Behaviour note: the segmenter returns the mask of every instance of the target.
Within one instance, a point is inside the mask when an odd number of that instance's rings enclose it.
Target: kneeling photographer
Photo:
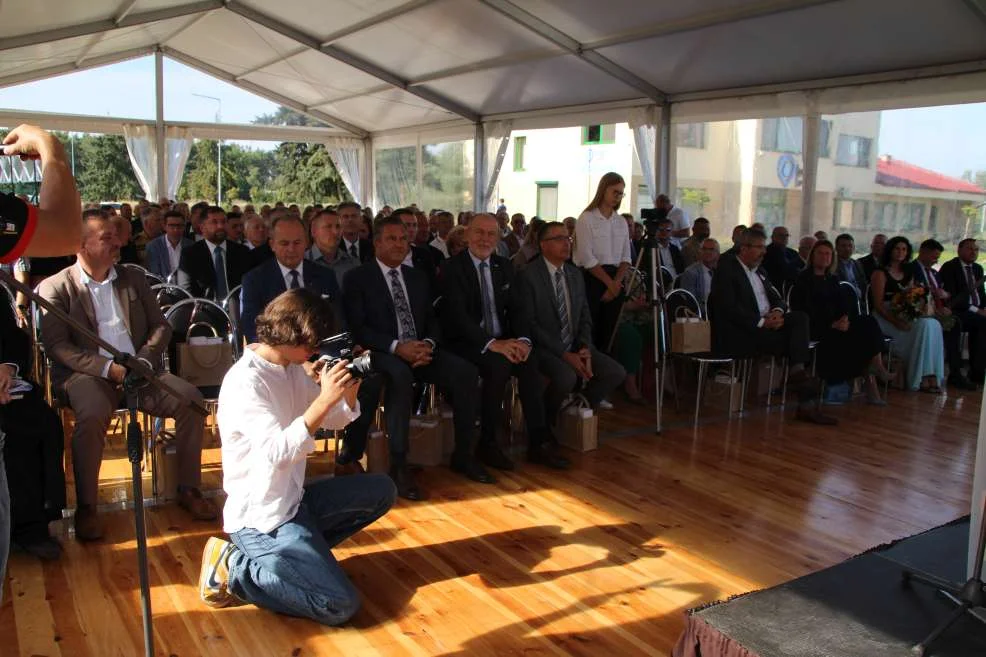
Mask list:
[[[360,415],[357,397],[360,382],[351,375],[352,364],[344,358],[321,358],[313,365],[307,364],[333,325],[331,309],[316,293],[301,287],[283,293],[268,304],[256,321],[258,343],[249,345],[241,359],[227,372],[219,396],[218,422],[222,441],[223,486],[228,496],[224,508],[224,528],[232,542],[210,537],[204,551],[199,583],[201,600],[212,607],[249,603],[284,614],[309,618],[330,626],[346,622],[359,608],[359,595],[331,553],[331,548],[385,514],[395,501],[395,487],[388,477],[381,475],[324,479],[305,485],[306,456],[315,450],[314,435],[318,429],[341,429]]]

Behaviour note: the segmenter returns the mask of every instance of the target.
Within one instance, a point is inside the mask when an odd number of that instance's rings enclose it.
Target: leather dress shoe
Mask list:
[[[365,473],[365,470],[359,461],[354,461],[349,463],[336,463],[334,467],[334,477],[340,477]]]
[[[184,488],[179,491],[177,499],[178,506],[182,508],[192,516],[195,520],[208,521],[216,519],[218,511],[214,503],[210,500],[204,498],[198,488]]]
[[[977,386],[973,381],[960,374],[955,375],[950,375],[947,380],[948,385],[962,390],[977,391]]]
[[[91,505],[79,505],[76,510],[74,518],[76,538],[81,541],[93,541],[101,539],[103,535],[103,529],[102,524],[98,517],[95,507]]]
[[[27,539],[22,538],[12,539],[12,543],[19,549],[32,555],[43,561],[54,561],[60,558],[62,551],[62,546],[56,539],[50,536],[41,536],[43,537]]]
[[[415,481],[412,473],[406,463],[402,465],[393,465],[390,470],[389,475],[395,485],[399,497],[412,501],[419,501],[425,499],[424,493],[420,490]]]
[[[488,445],[484,444],[477,448],[476,457],[481,463],[487,466],[501,470],[510,471],[514,469],[514,463],[496,444]]]
[[[798,420],[810,423],[826,426],[834,426],[838,424],[837,418],[823,414],[815,408],[802,406],[798,408],[795,417]]]
[[[474,458],[468,457],[462,457],[453,453],[450,463],[450,466],[453,471],[464,475],[469,479],[478,483],[491,484],[495,483],[496,479],[489,473],[481,463]]]
[[[568,469],[571,465],[568,459],[560,455],[555,447],[548,443],[542,443],[529,449],[527,459],[529,462],[560,470]]]

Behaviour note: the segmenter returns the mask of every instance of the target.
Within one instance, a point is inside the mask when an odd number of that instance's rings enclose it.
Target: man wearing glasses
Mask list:
[[[685,271],[684,261],[679,247],[671,241],[673,230],[673,225],[672,220],[666,217],[657,221],[656,233],[658,250],[660,254],[660,265],[668,269],[674,278]]]
[[[679,283],[680,287],[692,293],[698,301],[704,314],[706,314],[707,302],[711,287],[712,277],[716,269],[720,255],[720,248],[718,243],[715,239],[707,238],[702,244],[699,254],[699,260],[688,267],[682,275]]]

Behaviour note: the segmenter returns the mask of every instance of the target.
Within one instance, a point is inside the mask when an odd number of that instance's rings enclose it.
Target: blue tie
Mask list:
[[[215,296],[217,301],[223,301],[226,297],[228,293],[226,278],[225,266],[223,248],[218,246],[214,249],[214,265],[216,282],[215,289]]]

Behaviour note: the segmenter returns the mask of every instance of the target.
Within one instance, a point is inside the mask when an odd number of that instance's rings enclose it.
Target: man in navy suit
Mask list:
[[[256,319],[270,301],[286,290],[303,287],[314,291],[333,307],[337,329],[342,324],[339,288],[333,271],[304,260],[306,242],[305,227],[301,219],[294,215],[285,215],[276,220],[272,228],[270,242],[274,257],[261,264],[243,277],[241,296],[240,327],[249,342],[256,342]]]
[[[230,292],[241,283],[243,277],[251,268],[251,252],[244,246],[227,240],[225,230],[226,218],[224,210],[218,206],[208,207],[205,221],[201,224],[203,239],[182,250],[177,276],[179,285],[195,297],[207,298],[222,303]]]
[[[148,271],[166,280],[176,272],[179,266],[181,253],[184,249],[193,244],[192,240],[184,237],[185,223],[183,215],[177,211],[168,211],[164,217],[164,233],[149,242],[145,251],[146,264]]]
[[[974,238],[965,238],[958,243],[957,256],[942,265],[938,273],[943,287],[949,294],[948,305],[958,321],[955,328],[945,334],[945,345],[949,363],[949,383],[955,385],[953,381],[961,383],[961,387],[972,389],[975,384],[982,384],[986,373],[986,288],[983,283],[985,270],[977,263],[979,248]],[[969,373],[967,377],[961,377],[962,360],[959,339],[961,330],[969,333]]]
[[[441,337],[427,274],[403,264],[409,246],[408,235],[398,215],[379,221],[374,230],[375,259],[348,272],[343,285],[345,314],[356,344],[371,350],[373,367],[377,375],[362,381],[358,397],[361,408],[361,416],[349,426],[337,459],[337,475],[358,472],[357,462],[364,452],[368,430],[383,386],[385,414],[391,457],[391,476],[401,497],[412,500],[424,499],[407,464],[408,439],[414,381],[421,381],[439,385],[452,405],[455,431],[455,448],[451,462],[452,469],[480,483],[494,483],[494,479],[474,457],[478,375],[476,367],[453,353],[439,348]]]

